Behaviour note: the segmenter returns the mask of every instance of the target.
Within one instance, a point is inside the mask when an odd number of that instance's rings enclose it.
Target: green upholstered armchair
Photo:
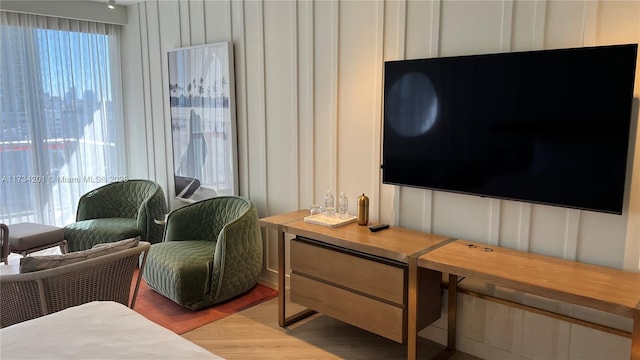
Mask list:
[[[84,194],[79,200],[75,222],[64,227],[64,234],[69,251],[75,251],[88,249],[99,243],[113,242],[138,236],[144,241],[152,243],[162,242],[163,226],[158,224],[154,220],[164,218],[167,211],[167,205],[162,187],[154,181],[146,180],[129,180],[127,181],[110,183]]]
[[[263,247],[256,208],[248,199],[235,196],[223,196],[197,202],[172,211],[167,218],[163,242],[151,246],[143,278],[151,288],[180,305],[195,310],[202,309],[244,293],[256,285],[262,268],[263,254]]]

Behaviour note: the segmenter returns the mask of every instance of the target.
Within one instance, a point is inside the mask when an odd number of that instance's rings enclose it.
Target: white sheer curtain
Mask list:
[[[0,222],[8,224],[25,221],[62,226],[74,221],[78,199],[83,194],[108,182],[126,179],[125,173],[119,44],[119,27],[115,25],[0,11]]]

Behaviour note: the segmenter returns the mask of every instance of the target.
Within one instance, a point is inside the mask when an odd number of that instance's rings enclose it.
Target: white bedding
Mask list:
[[[138,360],[153,359],[222,359],[201,347],[154,323],[136,312],[121,304],[113,302],[93,302],[70,308],[45,316],[0,329],[0,358],[4,360],[19,359],[134,359]]]

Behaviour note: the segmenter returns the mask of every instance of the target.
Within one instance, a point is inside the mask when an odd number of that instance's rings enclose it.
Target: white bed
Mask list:
[[[92,302],[86,304],[70,308],[45,316],[0,329],[0,358],[8,360],[13,359],[181,359],[222,359],[199,346],[164,328],[125,306],[115,302]]]

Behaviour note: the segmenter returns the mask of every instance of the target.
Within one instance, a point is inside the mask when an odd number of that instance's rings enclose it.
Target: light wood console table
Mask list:
[[[408,347],[407,358],[412,360],[417,358],[417,331],[440,316],[440,284],[443,273],[448,275],[448,330],[446,356],[453,354],[456,348],[456,325],[458,282],[462,277],[474,279],[563,302],[599,310],[633,319],[632,341],[630,359],[640,360],[640,273],[631,272],[473,242],[394,227],[375,233],[355,223],[336,228],[306,223],[302,219],[310,213],[307,209],[260,219],[261,226],[276,230],[278,235],[278,313],[279,325],[284,327],[315,313],[313,309],[400,342],[406,341]],[[310,308],[299,313],[286,317],[285,305],[285,233],[297,236],[291,243],[291,300]],[[383,315],[379,318],[370,317],[358,313],[360,307]],[[505,304],[526,307],[526,305],[495,299]],[[579,319],[568,318],[579,324],[591,326]],[[390,326],[378,326],[385,323],[394,324]]]
[[[632,337],[631,359],[640,359],[640,273],[630,272],[510,249],[462,240],[456,240],[422,255],[418,258],[418,266],[449,274],[448,299],[448,347],[455,352],[456,316],[456,302],[458,277],[466,277],[544,297],[551,299],[595,309],[634,319]]]
[[[303,222],[303,217],[309,214],[308,209],[260,219],[262,227],[276,230],[278,234],[278,317],[280,326],[287,326],[312,314],[317,310],[328,315],[399,342],[407,342],[409,359],[416,359],[418,330],[439,318],[441,310],[441,273],[426,269],[418,270],[417,257],[452,240],[442,236],[413,231],[396,227],[373,233],[369,231],[367,226],[360,226],[354,223],[334,228]],[[311,308],[287,317],[285,306],[285,232],[298,237],[291,242],[291,293],[292,301]]]

